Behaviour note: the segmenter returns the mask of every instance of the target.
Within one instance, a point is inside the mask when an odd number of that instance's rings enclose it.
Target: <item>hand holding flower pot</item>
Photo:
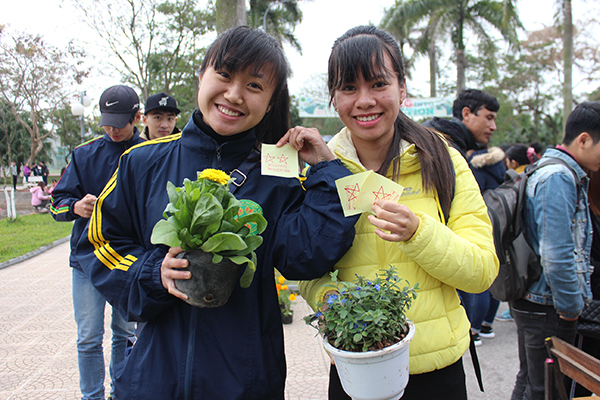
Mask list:
[[[338,282],[337,271],[331,273],[333,281],[332,289],[338,294],[330,294],[319,307],[322,311],[317,312],[305,318],[306,322],[314,326],[323,335],[324,345],[333,357],[344,389],[353,399],[398,399],[403,393],[408,381],[408,351],[409,343],[415,332],[414,324],[406,319],[405,313],[410,307],[418,289],[418,285],[400,288],[401,279],[396,275],[394,267],[390,267],[383,275],[370,280],[358,275],[356,282]],[[387,363],[394,363],[400,361],[401,365],[388,366]],[[372,376],[368,371],[376,369]]]
[[[169,200],[163,215],[165,219],[158,221],[153,230],[151,240],[152,244],[164,244],[170,247],[180,247],[185,251],[178,256],[188,259],[189,264],[188,268],[192,273],[192,279],[175,281],[177,288],[188,296],[188,303],[200,307],[217,307],[226,303],[245,263],[246,267],[239,283],[244,289],[251,285],[256,267],[256,255],[254,251],[262,244],[262,237],[258,235],[265,230],[267,223],[262,214],[254,213],[239,216],[240,202],[228,191],[232,179],[221,170],[207,169],[199,173],[196,181],[184,180],[182,187],[176,187],[170,182],[166,183]],[[214,272],[223,268],[223,275],[214,276]],[[194,272],[197,268],[204,272]]]

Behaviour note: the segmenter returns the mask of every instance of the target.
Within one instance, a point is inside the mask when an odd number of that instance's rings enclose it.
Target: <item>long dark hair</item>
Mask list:
[[[328,75],[328,86],[331,103],[336,90],[341,90],[346,84],[356,82],[360,73],[367,82],[383,75],[395,74],[401,87],[405,84],[405,75],[404,64],[398,44],[390,34],[372,26],[359,26],[349,30],[335,41],[329,60]],[[454,167],[445,141],[434,132],[416,123],[400,111],[394,123],[394,136],[388,153],[377,173],[385,176],[391,166],[394,181],[399,178],[401,170],[400,145],[403,139],[415,145],[420,159],[422,180],[423,187],[428,191],[436,191],[443,209],[449,210],[453,195]],[[386,54],[391,60],[393,71],[387,71],[385,60]]]
[[[263,143],[275,144],[289,129],[290,109],[290,101],[287,80],[289,76],[289,66],[281,47],[275,39],[263,31],[245,26],[240,26],[228,30],[219,36],[209,47],[200,67],[200,76],[211,66],[216,69],[223,69],[233,74],[251,68],[251,73],[257,73],[264,67],[270,67],[273,72],[273,79],[276,85],[270,104],[271,108],[255,128],[257,138],[256,143],[257,148]]]

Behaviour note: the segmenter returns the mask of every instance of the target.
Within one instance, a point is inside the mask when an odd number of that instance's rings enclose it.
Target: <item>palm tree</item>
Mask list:
[[[289,44],[301,54],[302,50],[300,43],[293,33],[296,25],[302,21],[303,14],[299,7],[297,0],[250,0],[250,9],[248,12],[248,25],[255,28],[261,28],[277,39],[280,43],[285,42]]]
[[[572,84],[573,47],[573,33],[572,12],[571,8],[572,4],[571,0],[564,0],[563,3],[564,21],[563,42],[564,79],[563,92],[563,129],[566,124],[566,121],[572,110],[573,103]]]
[[[392,31],[402,30],[401,26],[409,26],[425,22],[425,26],[414,47],[416,54],[428,54],[430,61],[431,86],[435,86],[437,70],[437,62],[432,60],[436,58],[436,46],[446,35],[450,37],[456,55],[457,75],[457,93],[465,88],[465,72],[467,65],[465,50],[465,33],[469,31],[475,34],[479,40],[484,42],[486,48],[493,48],[494,39],[487,33],[486,24],[494,27],[513,48],[518,47],[517,28],[523,28],[512,0],[396,0],[396,4],[386,11],[381,26],[385,29]],[[435,94],[435,87],[430,91]]]
[[[216,0],[215,6],[216,12],[216,23],[217,33],[220,34],[226,31],[227,29],[246,24],[245,4],[245,0]]]

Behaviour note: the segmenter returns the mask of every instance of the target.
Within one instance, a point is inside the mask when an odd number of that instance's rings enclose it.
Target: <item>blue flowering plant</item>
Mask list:
[[[331,289],[324,302],[318,305],[320,311],[314,313],[304,318],[306,322],[316,328],[331,345],[341,350],[359,352],[378,350],[398,342],[404,338],[408,332],[406,313],[417,295],[418,283],[412,287],[407,281],[405,286],[401,287],[402,279],[398,277],[395,267],[391,266],[373,279],[368,279],[362,276],[358,276],[355,282],[340,282],[337,277],[338,271],[331,272],[332,282]]]

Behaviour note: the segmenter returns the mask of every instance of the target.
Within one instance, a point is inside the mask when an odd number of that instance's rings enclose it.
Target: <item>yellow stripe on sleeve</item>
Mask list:
[[[98,260],[111,270],[116,269],[127,271],[133,262],[137,261],[137,257],[129,254],[124,257],[115,251],[104,237],[102,233],[102,206],[105,199],[116,188],[116,184],[119,168],[117,168],[99,196],[96,202],[90,221],[90,225],[88,231],[88,240],[94,247],[94,253]],[[124,152],[123,155],[128,153],[135,148],[177,140],[181,138],[181,133],[170,135],[162,138],[144,142],[134,146]]]

